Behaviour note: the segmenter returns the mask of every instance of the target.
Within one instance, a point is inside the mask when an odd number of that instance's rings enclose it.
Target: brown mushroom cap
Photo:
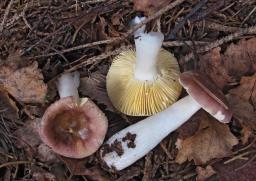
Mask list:
[[[134,50],[130,50],[123,52],[118,56],[114,60],[109,70],[107,77],[107,89],[108,95],[112,103],[116,109],[128,115],[137,116],[148,116],[156,113],[161,111],[169,106],[177,100],[180,95],[182,88],[178,80],[180,72],[178,64],[176,58],[172,54],[165,50],[161,49],[158,55],[157,66],[158,75],[156,79],[152,81],[144,81],[135,79],[134,74],[135,60],[136,62],[135,52]]]
[[[77,105],[73,97],[66,97],[57,101],[48,107],[41,121],[40,132],[41,138],[45,144],[52,148],[52,150],[59,154],[67,157],[76,158],[82,158],[90,155],[94,153],[102,144],[104,140],[105,135],[107,131],[108,123],[107,119],[103,112],[88,98],[82,98],[80,105]]]
[[[229,108],[228,103],[224,95],[216,85],[205,75],[197,71],[188,71],[181,74],[179,79],[181,84],[186,90],[189,95],[195,99],[200,106],[218,120],[221,122],[226,123],[230,122],[231,116],[232,118],[232,113],[230,109]]]

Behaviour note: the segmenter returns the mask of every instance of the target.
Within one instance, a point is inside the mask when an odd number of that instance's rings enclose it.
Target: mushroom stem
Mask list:
[[[136,61],[134,73],[135,78],[139,80],[145,81],[150,81],[155,80],[158,74],[156,63],[158,55],[159,52],[163,42],[164,38],[163,34],[158,32],[151,32],[149,33],[140,33],[137,38],[136,36],[135,38],[136,56]]]
[[[145,119],[124,129],[117,133],[112,136],[106,143],[110,145],[113,144],[116,140],[122,143],[123,155],[118,156],[116,152],[111,152],[101,156],[102,158],[110,168],[113,167],[118,170],[121,170],[127,167],[145,155],[163,140],[168,134],[176,129],[189,119],[194,113],[198,111],[201,107],[192,97],[188,95],[172,105],[168,108],[161,112]],[[124,139],[128,133],[135,134],[136,136],[134,142],[136,146],[134,148],[130,148],[127,144],[127,140]]]
[[[76,103],[79,103],[79,98],[78,89],[80,82],[79,78],[80,78],[79,72],[75,72],[71,73],[66,73],[61,76],[58,81],[57,87],[60,98],[69,97],[69,96],[73,96],[76,101]]]

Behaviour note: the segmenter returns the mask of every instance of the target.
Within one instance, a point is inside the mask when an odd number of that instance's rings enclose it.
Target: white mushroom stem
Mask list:
[[[136,25],[140,23],[147,18],[143,17],[140,17],[136,16],[131,22],[130,25],[132,26]],[[144,33],[146,26],[144,25],[138,29],[134,32],[134,36],[136,37],[140,35],[142,33]]]
[[[148,81],[150,81],[155,80],[158,74],[156,65],[159,52],[163,42],[164,38],[163,34],[158,32],[151,32],[149,33],[140,33],[138,37],[135,37],[136,57],[136,62],[135,66],[134,75],[137,80]]]
[[[62,98],[72,96],[74,97],[77,103],[79,103],[79,98],[78,89],[80,82],[80,77],[79,72],[74,72],[72,73],[67,73],[62,75],[59,79],[57,85],[58,91],[60,98]]]
[[[118,170],[122,170],[144,156],[164,139],[166,136],[179,127],[191,117],[194,113],[198,111],[201,107],[191,96],[186,96],[168,108],[161,112],[145,119],[124,129],[117,133],[112,136],[106,143],[110,145],[117,141],[121,142],[123,150],[123,154],[119,157],[115,151],[102,155],[102,158],[109,167],[113,167]],[[123,138],[126,137],[127,133],[135,134],[136,135],[134,143],[136,144],[135,148],[129,148],[127,144],[130,141],[124,141]]]

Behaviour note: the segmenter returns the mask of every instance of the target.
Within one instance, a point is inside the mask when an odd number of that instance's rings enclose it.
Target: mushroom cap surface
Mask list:
[[[41,140],[50,147],[51,147],[53,151],[59,154],[67,157],[76,158],[83,158],[92,154],[101,146],[104,140],[107,131],[108,123],[107,119],[103,112],[88,98],[82,98],[79,105],[77,105],[73,97],[65,97],[57,101],[48,107],[43,116],[41,122],[39,134],[40,133]]]
[[[115,108],[121,112],[133,116],[148,116],[156,113],[161,111],[169,106],[177,100],[180,95],[182,88],[178,80],[180,73],[179,66],[176,59],[172,54],[165,50],[161,49],[158,55],[158,59],[156,64],[158,73],[156,79],[152,81],[148,81],[138,80],[134,78],[134,72],[136,60],[135,52],[134,50],[130,50],[123,52],[115,58],[111,66],[107,75],[107,91],[110,99]]]
[[[179,80],[181,84],[190,96],[205,110],[214,117],[221,122],[226,123],[230,122],[232,115],[232,113],[230,109],[227,101],[224,95],[221,91],[210,78],[203,74],[198,71],[188,71],[183,73],[182,73]]]

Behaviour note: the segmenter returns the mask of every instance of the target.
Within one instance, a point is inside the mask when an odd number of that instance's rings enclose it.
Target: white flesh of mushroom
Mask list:
[[[137,80],[148,81],[152,81],[156,79],[158,74],[156,65],[157,61],[157,58],[163,42],[164,38],[163,34],[159,32],[152,32],[148,33],[140,33],[138,37],[135,37],[136,58],[136,62],[135,66],[134,75]]]
[[[186,96],[168,108],[161,112],[145,119],[124,129],[119,132],[115,134],[105,143],[110,145],[117,141],[121,142],[123,150],[123,154],[119,156],[116,152],[106,153],[102,158],[109,167],[113,167],[118,170],[122,170],[144,156],[157,145],[170,133],[175,130],[179,127],[191,117],[194,113],[198,111],[201,107],[191,96]],[[134,134],[136,135],[134,143],[136,144],[135,148],[129,148],[127,145],[128,140],[124,141],[122,140],[128,133]],[[101,154],[103,153],[101,150]]]
[[[71,73],[66,73],[62,75],[61,76],[58,81],[57,86],[58,91],[60,98],[62,98],[72,96],[74,97],[77,103],[79,103],[79,98],[78,89],[80,82],[80,77],[79,72],[75,72]]]

